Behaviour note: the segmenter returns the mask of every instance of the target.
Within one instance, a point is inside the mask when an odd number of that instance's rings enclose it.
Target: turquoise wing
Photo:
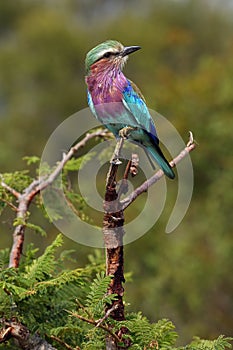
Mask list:
[[[87,90],[87,101],[92,113],[93,113],[96,118],[97,120],[98,118],[95,108],[90,92]]]
[[[152,139],[157,145],[158,143],[158,139],[154,123],[147,107],[143,96],[140,91],[134,83],[129,80],[127,85],[123,91],[123,103],[133,116],[137,123],[143,130],[147,132]]]
[[[123,103],[128,110],[129,110],[136,120],[140,130],[131,133],[130,136],[134,139],[140,140],[141,144],[145,147],[146,151],[148,151],[159,165],[164,172],[169,178],[174,179],[175,175],[171,167],[166,159],[163,154],[159,146],[159,140],[156,131],[155,126],[145,102],[144,98],[135,84],[128,80],[128,84],[125,88],[123,92]]]

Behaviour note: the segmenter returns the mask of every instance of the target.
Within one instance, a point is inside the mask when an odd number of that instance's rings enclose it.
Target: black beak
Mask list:
[[[122,57],[126,56],[142,48],[139,46],[127,46],[129,47],[124,47],[124,49],[121,54]]]

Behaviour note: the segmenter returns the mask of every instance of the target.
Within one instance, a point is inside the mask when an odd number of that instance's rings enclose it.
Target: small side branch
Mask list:
[[[121,201],[120,202],[120,207],[123,211],[139,196],[143,193],[147,191],[150,186],[151,186],[161,179],[164,175],[163,171],[160,169],[150,178],[143,183],[138,187],[128,196]],[[169,163],[172,167],[174,167],[186,157],[189,153],[195,149],[196,145],[193,139],[193,135],[190,131],[190,138],[188,142],[186,147]]]
[[[16,198],[18,199],[20,195],[20,193],[14,189],[10,187],[10,186],[5,183],[2,175],[0,175],[0,185],[10,193]]]
[[[24,194],[25,195],[20,195],[18,199],[19,204],[17,210],[16,221],[16,225],[15,229],[13,233],[13,243],[11,248],[9,264],[9,267],[13,267],[17,268],[19,265],[19,263],[22,252],[24,240],[24,234],[26,226],[27,216],[28,210],[30,203],[30,201],[28,197]]]
[[[51,335],[50,338],[54,340],[61,345],[66,349],[71,350],[81,350],[81,348],[76,345],[75,349],[69,345],[65,342],[60,339],[60,338],[53,335]]]
[[[111,312],[115,310],[118,306],[117,305],[113,305],[110,309],[108,309],[103,317],[97,321],[95,322],[97,322],[96,327],[99,327],[103,322],[104,321],[110,316]]]
[[[47,178],[43,178],[38,186],[37,191],[39,191],[43,190],[54,182],[59,175],[62,171],[65,165],[72,157],[78,150],[85,146],[88,141],[94,138],[99,137],[107,137],[110,133],[105,130],[100,129],[102,130],[98,130],[95,132],[91,133],[87,133],[85,137],[68,151],[68,153],[64,154],[63,155],[63,159],[59,162],[57,166],[54,170]]]
[[[128,178],[131,173],[132,178],[133,177],[135,177],[137,175],[138,171],[139,159],[138,154],[134,153],[133,152],[130,161],[129,159],[126,166],[122,181],[118,191],[118,199],[120,200],[121,195],[127,193],[128,189]]]
[[[93,319],[88,319],[76,313],[72,313],[72,317],[73,316],[83,321],[96,326],[97,327],[101,328],[102,329],[111,335],[111,337],[112,337],[117,341],[115,342],[120,342],[121,340],[109,327],[102,324],[100,323],[98,326],[98,321],[92,320]]]

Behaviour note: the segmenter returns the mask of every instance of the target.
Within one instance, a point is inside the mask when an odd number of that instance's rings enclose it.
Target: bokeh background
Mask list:
[[[86,97],[84,62],[86,52],[95,45],[107,39],[116,39],[127,45],[140,45],[143,49],[129,60],[125,73],[140,86],[150,108],[155,109],[171,121],[186,141],[188,130],[192,130],[199,145],[192,155],[195,177],[193,198],[188,212],[180,226],[170,236],[164,233],[170,209],[169,201],[159,221],[145,236],[125,248],[126,271],[132,271],[134,281],[126,284],[126,297],[130,310],[141,310],[153,322],[164,316],[174,322],[181,336],[179,342],[183,344],[195,335],[212,339],[220,334],[233,335],[233,238],[232,212],[233,192],[232,159],[233,137],[233,1],[195,0],[191,1],[165,0],[128,1],[98,0],[16,0],[18,1],[0,1],[0,172],[9,172],[26,168],[23,156],[30,155],[40,156],[47,140],[56,127],[68,116],[87,106]],[[56,228],[40,217],[35,206],[32,216],[48,233],[47,238],[41,237],[27,230],[26,240],[43,249],[57,234]],[[1,219],[1,247],[11,246],[12,214],[5,213]],[[80,245],[66,238],[64,247],[76,249],[74,254],[80,266],[86,262],[88,254],[93,253],[93,249]]]

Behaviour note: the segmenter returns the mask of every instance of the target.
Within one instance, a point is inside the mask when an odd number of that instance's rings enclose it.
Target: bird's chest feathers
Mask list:
[[[87,77],[86,80],[88,87],[88,89],[92,97],[93,102],[95,105],[98,104],[116,102],[122,102],[122,92],[127,82],[126,79],[121,71],[109,71],[107,72],[100,72],[96,74],[93,74]]]

